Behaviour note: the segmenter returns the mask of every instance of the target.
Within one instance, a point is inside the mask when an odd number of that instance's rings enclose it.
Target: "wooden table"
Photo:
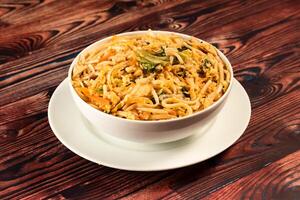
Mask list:
[[[124,1],[116,1],[28,0],[20,1],[0,0],[0,176],[0,199],[114,199],[118,198],[131,199],[289,199],[300,199],[300,94],[299,90],[300,60],[300,2],[296,0],[284,1],[278,0],[244,1],[220,0],[204,1]],[[241,138],[225,152],[204,162],[185,168],[159,172],[129,172],[104,167],[88,161],[74,154],[60,143],[49,127],[47,113],[49,99],[57,86],[67,75],[68,68],[73,58],[86,46],[106,36],[127,31],[150,29],[167,30],[180,32],[196,36],[214,44],[228,56],[234,68],[235,76],[243,85],[251,98],[252,116],[249,126]]]

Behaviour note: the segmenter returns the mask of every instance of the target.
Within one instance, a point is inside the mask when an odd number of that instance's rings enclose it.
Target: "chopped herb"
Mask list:
[[[208,68],[212,65],[211,61],[205,58],[202,64],[203,67]]]
[[[175,65],[180,64],[180,63],[177,57],[174,57],[173,63],[171,64]]]
[[[147,62],[141,62],[140,64],[144,73],[150,73],[155,71],[156,64],[155,63]]]
[[[200,67],[197,71],[198,75],[200,76],[198,77],[204,78],[208,69],[209,68],[213,65],[212,64],[210,60],[206,58],[202,61],[202,63]]]
[[[96,91],[97,92],[101,94],[103,94],[103,87],[99,87],[101,88],[97,88]]]
[[[159,51],[153,54],[156,56],[161,57],[165,57],[166,56],[165,51],[165,50],[161,47],[160,51]]]
[[[139,62],[140,66],[142,69],[144,74],[150,73],[161,70],[163,69],[159,68],[159,67],[156,69],[157,66],[163,66],[167,64],[168,57],[165,54],[164,50],[162,48],[161,51],[157,53],[159,53],[159,55],[155,55],[151,53],[144,50],[137,50],[136,52]]]
[[[167,60],[168,62],[168,57],[166,56],[156,56],[144,50],[137,50],[136,53],[140,62],[151,62],[156,64],[160,64],[164,65],[168,63]]]
[[[180,52],[181,52],[185,50],[190,49],[185,46],[181,46],[183,47],[176,49]]]
[[[189,89],[186,87],[182,87],[182,89],[181,90],[185,97],[186,97],[190,98]]]

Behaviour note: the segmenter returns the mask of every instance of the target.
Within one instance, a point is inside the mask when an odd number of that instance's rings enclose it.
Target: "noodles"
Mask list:
[[[163,120],[186,116],[207,108],[221,97],[226,91],[229,85],[230,79],[230,71],[226,65],[219,56],[215,48],[208,43],[193,38],[187,39],[171,34],[160,34],[149,31],[149,33],[131,36],[114,36],[107,42],[94,49],[80,55],[72,73],[72,85],[80,97],[90,105],[104,112],[123,118],[135,120]]]

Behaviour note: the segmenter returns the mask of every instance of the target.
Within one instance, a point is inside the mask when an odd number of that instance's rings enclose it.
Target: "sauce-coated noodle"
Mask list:
[[[95,108],[107,113],[120,117],[136,120],[161,120],[175,118],[185,116],[204,109],[211,105],[223,95],[229,86],[230,78],[230,72],[228,68],[219,56],[215,48],[210,44],[195,38],[187,39],[171,34],[159,34],[150,31],[142,35],[126,36],[113,36],[111,40],[90,51],[81,54],[72,72],[72,84],[79,96],[85,101]]]

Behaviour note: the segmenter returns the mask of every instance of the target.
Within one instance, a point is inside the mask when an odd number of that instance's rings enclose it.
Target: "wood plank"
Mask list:
[[[294,199],[299,196],[300,114],[300,84],[299,79],[300,47],[300,4],[293,0],[273,1],[263,0],[255,1],[221,0],[203,1],[190,0],[182,1],[154,0],[148,1],[121,0],[111,1],[100,1],[90,0],[84,1],[26,0],[20,1],[0,0],[0,71],[0,199],[173,199]],[[47,116],[47,108],[49,100],[55,88],[66,76],[70,64],[77,54],[88,45],[106,36],[132,30],[144,30],[153,29],[175,31],[196,36],[213,43],[227,55],[233,65],[235,76],[243,85],[250,97],[252,108],[252,116],[249,126],[243,136],[228,150],[209,160],[190,167],[168,171],[147,173],[116,170],[97,165],[81,158],[70,151],[56,139],[49,126]]]
[[[259,200],[266,199],[297,199],[300,195],[300,178],[299,180],[300,172],[300,151],[297,151],[269,165],[264,168],[249,175],[233,183],[228,185],[224,188],[204,198],[208,200],[211,199],[255,199]]]

